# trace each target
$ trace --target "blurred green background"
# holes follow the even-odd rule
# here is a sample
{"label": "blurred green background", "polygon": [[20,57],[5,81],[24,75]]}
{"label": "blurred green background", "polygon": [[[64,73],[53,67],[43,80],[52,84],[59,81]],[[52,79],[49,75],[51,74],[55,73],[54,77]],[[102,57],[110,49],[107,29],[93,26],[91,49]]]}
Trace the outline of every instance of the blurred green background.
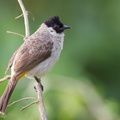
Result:
{"label": "blurred green background", "polygon": [[[24,4],[26,8],[30,13],[29,17],[31,34],[36,30],[43,21],[52,16],[58,15],[63,23],[72,27],[71,31],[66,29],[65,34],[64,48],[63,50],[60,59],[55,66],[53,70],[42,79],[42,82],[44,86],[44,92],[43,92],[46,109],[49,120],[120,120],[120,53],[120,0],[23,0]],[[6,31],[13,31],[24,35],[24,27],[23,18],[15,19],[15,17],[21,15],[21,10],[18,4],[17,0],[0,0],[0,78],[4,77],[4,72],[7,66],[9,60],[14,51],[20,46],[23,42],[22,38],[18,36],[6,33]],[[39,120],[39,115],[37,105],[33,105],[22,112],[18,112],[20,108],[33,101],[29,100],[30,101],[24,101],[12,106],[7,108],[7,115],[6,120]],[[31,96],[36,97],[36,93],[33,88],[36,80],[30,80],[27,78],[22,78],[19,82],[10,101],[10,103],[21,98],[27,97]],[[6,86],[7,82],[0,83],[0,96],[1,96]],[[0,118],[2,120],[5,118]]]}

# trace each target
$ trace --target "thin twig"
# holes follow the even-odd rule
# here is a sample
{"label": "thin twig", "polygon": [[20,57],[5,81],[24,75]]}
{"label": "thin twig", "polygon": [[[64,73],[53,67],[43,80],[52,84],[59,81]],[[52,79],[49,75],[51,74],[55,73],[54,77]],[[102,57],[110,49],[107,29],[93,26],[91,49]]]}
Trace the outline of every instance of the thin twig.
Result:
{"label": "thin twig", "polygon": [[[28,14],[26,15],[31,15],[34,22],[34,20],[35,19],[32,13],[28,11],[27,12]],[[20,15],[14,18],[17,19],[24,16],[23,15],[22,13],[21,15]]]}
{"label": "thin twig", "polygon": [[7,31],[7,33],[17,35],[22,37],[25,38],[25,36],[18,33],[13,32],[9,31]]}
{"label": "thin twig", "polygon": [[43,98],[42,93],[41,83],[39,82],[37,82],[36,88],[38,95],[38,106],[41,118],[41,120],[47,120],[46,110],[45,110]]}
{"label": "thin twig", "polygon": [[17,19],[23,16],[23,14],[20,15],[14,18]]}
{"label": "thin twig", "polygon": [[25,36],[28,37],[30,36],[29,21],[28,18],[28,13],[25,8],[23,4],[22,0],[18,0],[18,2],[20,6],[23,13],[24,18],[25,30]]}
{"label": "thin twig", "polygon": [[13,105],[21,101],[26,100],[35,100],[35,98],[31,97],[26,97],[28,98],[23,98],[15,101],[7,106],[8,107]]}
{"label": "thin twig", "polygon": [[17,19],[21,17],[23,17],[23,14],[20,15],[14,18]]}
{"label": "thin twig", "polygon": [[38,99],[37,101],[35,101],[21,108],[20,111],[22,111],[34,104],[37,104],[38,103]]}
{"label": "thin twig", "polygon": [[7,75],[1,79],[0,78],[0,82],[2,82],[6,80],[11,78],[11,75]]}
{"label": "thin twig", "polygon": [[29,15],[33,16],[32,17],[33,22],[35,19],[34,15],[30,12],[28,10]]}

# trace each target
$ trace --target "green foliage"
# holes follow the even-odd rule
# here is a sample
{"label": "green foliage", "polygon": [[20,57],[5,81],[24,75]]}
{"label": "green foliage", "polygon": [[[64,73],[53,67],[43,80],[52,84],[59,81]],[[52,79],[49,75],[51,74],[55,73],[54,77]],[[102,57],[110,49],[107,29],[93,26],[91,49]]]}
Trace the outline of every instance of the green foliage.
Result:
{"label": "green foliage", "polygon": [[[54,15],[58,15],[63,23],[72,27],[72,29],[65,32],[64,48],[61,55],[60,59],[52,71],[43,80],[43,84],[45,88],[44,95],[45,104],[49,120],[116,120],[120,120],[120,93],[119,95],[120,87],[120,11],[120,0],[68,0],[50,0],[52,1],[44,0],[25,0],[24,2],[26,9],[33,15],[29,15],[31,34],[35,31],[44,20]],[[16,19],[18,20],[13,19],[21,14],[21,10],[16,0],[9,1],[3,0],[0,3],[0,78],[4,77],[4,72],[7,66],[8,61],[13,53],[23,42],[22,38],[15,35],[7,34],[6,31],[13,31],[24,35],[24,27],[23,18]],[[27,119],[31,120],[35,120],[39,119],[39,115],[36,104],[32,106],[23,112],[19,112],[19,109],[31,101],[25,101],[12,106],[7,109],[7,116],[6,120],[13,120],[11,119],[23,120]],[[32,96],[36,96],[33,87],[35,81],[24,78],[19,82],[10,102],[19,99],[23,97]],[[7,82],[3,82],[5,83],[0,83],[0,96],[1,96],[6,86]],[[35,20],[31,19],[34,15]],[[0,120],[4,120],[1,117]]]}

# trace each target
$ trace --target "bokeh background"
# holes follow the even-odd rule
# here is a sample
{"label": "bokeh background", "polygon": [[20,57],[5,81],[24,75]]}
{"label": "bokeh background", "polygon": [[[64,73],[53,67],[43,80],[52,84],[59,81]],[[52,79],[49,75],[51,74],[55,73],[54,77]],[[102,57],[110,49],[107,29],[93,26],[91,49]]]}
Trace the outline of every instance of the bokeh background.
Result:
{"label": "bokeh background", "polygon": [[[120,120],[120,0],[23,0],[26,9],[30,12],[29,17],[31,34],[36,30],[43,21],[52,16],[58,15],[63,23],[72,27],[71,31],[66,29],[65,34],[64,48],[63,50],[60,59],[57,63],[52,71],[41,79],[44,86],[44,93],[43,91],[45,105],[47,113],[49,120]],[[15,19],[15,17],[21,15],[21,10],[17,1],[18,0],[0,0],[0,78],[4,77],[4,72],[7,66],[9,60],[14,51],[20,46],[23,42],[22,38],[18,36],[6,33],[6,31],[13,31],[24,35],[24,27],[23,18]],[[17,103],[17,104],[7,108],[6,114],[6,118],[0,118],[0,120],[27,120],[25,119],[34,120],[39,120],[39,114],[37,105],[33,105],[22,112],[19,111],[22,107],[33,101],[29,100]],[[36,93],[34,89],[35,80],[30,80],[27,78],[22,78],[19,82],[10,101],[10,103],[21,98],[28,97],[33,97],[37,98]],[[6,87],[7,81],[0,83],[0,97]]]}

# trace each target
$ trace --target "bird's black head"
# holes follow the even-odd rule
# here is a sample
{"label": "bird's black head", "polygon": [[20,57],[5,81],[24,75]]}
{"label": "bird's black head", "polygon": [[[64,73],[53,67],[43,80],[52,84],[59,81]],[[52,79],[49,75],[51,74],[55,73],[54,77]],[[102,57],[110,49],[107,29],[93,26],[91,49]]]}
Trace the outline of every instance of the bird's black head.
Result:
{"label": "bird's black head", "polygon": [[48,19],[44,22],[48,27],[52,27],[57,33],[61,33],[66,29],[72,28],[71,27],[64,25],[63,24],[59,19],[59,17],[57,16],[53,16],[55,17],[52,17]]}

